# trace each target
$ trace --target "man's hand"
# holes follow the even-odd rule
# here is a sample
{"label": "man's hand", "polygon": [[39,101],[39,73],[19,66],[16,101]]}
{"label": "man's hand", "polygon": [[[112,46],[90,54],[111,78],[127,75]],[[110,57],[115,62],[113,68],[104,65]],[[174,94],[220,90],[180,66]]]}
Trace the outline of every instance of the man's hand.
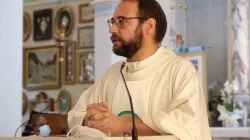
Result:
{"label": "man's hand", "polygon": [[109,113],[108,117],[102,118],[104,119],[99,120],[99,118],[91,118],[91,120],[88,125],[89,127],[97,129],[105,133],[112,132],[123,132],[123,128],[126,120],[127,119],[119,117],[115,115],[110,112]]}
{"label": "man's hand", "polygon": [[106,133],[109,132],[122,132],[122,130],[121,129],[125,122],[124,122],[125,120],[113,114],[112,113],[110,109],[108,107],[107,103],[96,103],[94,104],[89,104],[87,107],[87,112],[85,116],[84,125],[84,126],[88,126],[88,127],[97,129]]}
{"label": "man's hand", "polygon": [[89,104],[87,107],[87,112],[85,116],[85,118],[83,124],[85,126],[90,126],[88,125],[91,120],[92,119],[97,120],[101,120],[108,117],[109,115],[108,111],[109,113],[109,111],[107,103],[96,103],[92,104]]}

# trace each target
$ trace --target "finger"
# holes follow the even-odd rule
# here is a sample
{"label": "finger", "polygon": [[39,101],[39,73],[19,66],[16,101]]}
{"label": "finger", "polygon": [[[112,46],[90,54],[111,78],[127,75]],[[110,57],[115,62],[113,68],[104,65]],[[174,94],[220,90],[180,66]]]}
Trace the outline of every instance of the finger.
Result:
{"label": "finger", "polygon": [[104,118],[102,121],[96,122],[92,122],[91,120],[90,124],[91,123],[90,127],[93,128],[100,130],[101,129],[108,127],[108,118]]}
{"label": "finger", "polygon": [[104,112],[109,112],[109,108],[105,105],[99,104],[97,107],[98,110]]}
{"label": "finger", "polygon": [[91,109],[95,109],[97,105],[97,103],[95,103],[87,105],[87,110]]}
{"label": "finger", "polygon": [[95,121],[103,119],[109,117],[110,114],[108,113],[98,113],[93,115],[92,115],[88,118],[91,120]]}
{"label": "finger", "polygon": [[99,130],[102,131],[104,133],[110,133],[112,131],[108,128],[103,128]]}
{"label": "finger", "polygon": [[90,109],[92,110],[88,110],[85,116],[86,119],[88,120],[91,116],[102,112],[99,111],[94,109]]}

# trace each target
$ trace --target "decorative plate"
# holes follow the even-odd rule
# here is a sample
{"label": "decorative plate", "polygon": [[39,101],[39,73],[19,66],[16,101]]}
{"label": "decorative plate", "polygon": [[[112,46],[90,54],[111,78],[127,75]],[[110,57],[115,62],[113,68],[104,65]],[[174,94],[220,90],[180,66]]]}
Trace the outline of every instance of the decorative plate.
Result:
{"label": "decorative plate", "polygon": [[63,7],[59,9],[56,15],[55,25],[56,33],[59,37],[65,37],[69,36],[70,32],[71,33],[73,25],[73,15],[72,10],[68,7]]}
{"label": "decorative plate", "polygon": [[23,41],[25,41],[29,38],[31,31],[31,20],[29,15],[27,14],[29,13],[24,12],[23,15]]}
{"label": "decorative plate", "polygon": [[25,93],[21,94],[23,95],[23,99],[22,104],[23,104],[22,109],[22,114],[24,115],[26,112],[28,105],[28,99]]}
{"label": "decorative plate", "polygon": [[60,112],[66,113],[70,110],[71,104],[71,97],[68,91],[64,90],[62,90],[59,94],[57,98],[57,107]]}

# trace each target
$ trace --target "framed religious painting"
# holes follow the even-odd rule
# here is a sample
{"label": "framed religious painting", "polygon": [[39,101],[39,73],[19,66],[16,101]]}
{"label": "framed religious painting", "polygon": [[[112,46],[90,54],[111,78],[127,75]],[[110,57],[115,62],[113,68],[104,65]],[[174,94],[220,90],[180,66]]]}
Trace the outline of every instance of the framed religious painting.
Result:
{"label": "framed religious painting", "polygon": [[32,26],[31,28],[32,24],[31,26],[31,20],[29,14],[26,12],[24,12],[23,15],[23,41],[26,41],[29,37],[31,32]]}
{"label": "framed religious painting", "polygon": [[183,57],[190,61],[194,66],[196,70],[202,86],[203,86],[203,90],[205,94],[205,98],[208,103],[207,86],[207,76],[206,63],[206,59],[205,52],[201,51],[203,52],[193,52],[179,53],[178,55]]}
{"label": "framed religious painting", "polygon": [[77,74],[76,72],[77,76],[77,83],[94,83],[95,75],[94,64],[95,66],[94,55],[94,51],[85,51],[81,52],[77,52]]}
{"label": "framed religious painting", "polygon": [[24,50],[23,59],[24,63],[23,68],[23,80],[24,88],[29,90],[46,89],[50,89],[59,88],[60,86],[60,72],[59,53],[59,49],[55,46],[47,46],[45,47],[25,48]]}
{"label": "framed religious painting", "polygon": [[75,58],[76,42],[74,41],[68,41],[61,44],[65,45],[62,47],[62,55],[61,55],[64,59],[64,61],[62,63],[62,78],[63,84],[75,84],[76,80],[76,76],[75,63],[76,63]]}
{"label": "framed religious painting", "polygon": [[33,20],[34,24],[34,32],[33,37],[35,41],[46,40],[52,39],[52,9],[46,9],[42,10],[34,11],[34,16]]}
{"label": "framed religious painting", "polygon": [[70,109],[71,105],[71,98],[70,94],[67,90],[64,90],[60,91],[60,92],[57,97],[57,104],[56,102],[57,108],[58,110],[63,113],[67,113]]}
{"label": "framed religious painting", "polygon": [[85,26],[87,27],[82,27],[78,28],[78,49],[93,48],[94,46],[94,27],[92,26]]}
{"label": "framed religious painting", "polygon": [[68,7],[63,7],[59,9],[56,15],[55,24],[55,31],[57,35],[57,36],[61,37],[65,37],[69,36],[69,35],[71,32],[73,28],[74,19],[72,10]]}
{"label": "framed religious painting", "polygon": [[94,13],[94,9],[88,2],[87,4],[83,4],[79,5],[79,9],[78,13],[79,17],[78,19],[79,23],[83,23],[92,22],[94,21],[94,15],[93,17]]}

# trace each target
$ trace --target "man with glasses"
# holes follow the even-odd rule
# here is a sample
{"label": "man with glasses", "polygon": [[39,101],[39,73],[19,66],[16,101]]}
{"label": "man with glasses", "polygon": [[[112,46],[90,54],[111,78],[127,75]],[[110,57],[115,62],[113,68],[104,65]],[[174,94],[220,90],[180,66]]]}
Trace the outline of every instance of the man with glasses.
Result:
{"label": "man with glasses", "polygon": [[[112,18],[108,20],[109,30],[113,47],[113,52],[117,55],[122,56],[127,58],[124,68],[122,72],[128,88],[132,97],[136,119],[135,120],[138,135],[166,135],[171,134],[182,140],[211,140],[206,111],[206,105],[202,89],[197,77],[196,71],[193,65],[188,61],[178,56],[167,47],[159,45],[165,36],[167,25],[166,17],[161,7],[156,0],[121,0],[114,12]],[[132,126],[130,106],[126,88],[120,72],[122,62],[118,62],[111,66],[106,72],[101,79],[83,93],[74,107],[68,114],[68,122],[70,128],[79,125],[86,126],[97,129],[103,132],[111,132],[112,136],[125,135],[131,135]]]}

